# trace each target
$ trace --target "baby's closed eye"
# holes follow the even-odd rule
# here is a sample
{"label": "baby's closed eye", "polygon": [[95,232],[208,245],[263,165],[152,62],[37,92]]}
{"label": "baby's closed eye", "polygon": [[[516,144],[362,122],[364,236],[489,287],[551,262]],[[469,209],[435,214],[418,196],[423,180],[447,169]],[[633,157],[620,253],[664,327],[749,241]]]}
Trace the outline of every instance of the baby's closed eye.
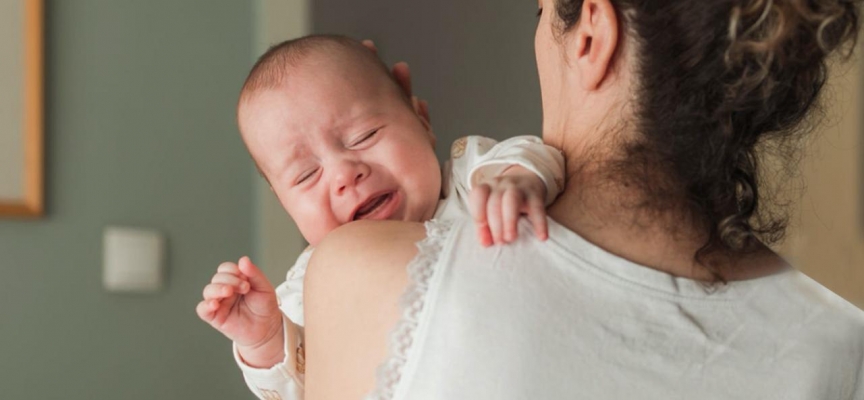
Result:
{"label": "baby's closed eye", "polygon": [[381,129],[381,126],[363,134],[357,139],[355,139],[349,147],[353,148],[361,145],[365,143],[366,144],[378,134]]}

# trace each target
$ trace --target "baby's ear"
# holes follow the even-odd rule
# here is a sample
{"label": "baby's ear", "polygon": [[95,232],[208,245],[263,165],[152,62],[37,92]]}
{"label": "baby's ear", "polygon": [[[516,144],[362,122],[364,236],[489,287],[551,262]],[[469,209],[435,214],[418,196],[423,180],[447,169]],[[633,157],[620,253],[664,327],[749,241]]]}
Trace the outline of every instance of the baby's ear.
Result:
{"label": "baby's ear", "polygon": [[430,128],[427,131],[430,141],[431,144],[433,148],[435,147],[437,139],[433,131],[430,126]]}
{"label": "baby's ear", "polygon": [[428,136],[433,147],[435,146],[436,138],[429,119],[428,112],[428,106],[425,101],[418,100],[416,96],[411,99],[413,108],[415,113],[418,117],[425,129]]}
{"label": "baby's ear", "polygon": [[431,131],[431,121],[429,113],[428,101],[418,99],[416,96],[412,96],[411,101],[414,111],[420,118],[426,128]]}

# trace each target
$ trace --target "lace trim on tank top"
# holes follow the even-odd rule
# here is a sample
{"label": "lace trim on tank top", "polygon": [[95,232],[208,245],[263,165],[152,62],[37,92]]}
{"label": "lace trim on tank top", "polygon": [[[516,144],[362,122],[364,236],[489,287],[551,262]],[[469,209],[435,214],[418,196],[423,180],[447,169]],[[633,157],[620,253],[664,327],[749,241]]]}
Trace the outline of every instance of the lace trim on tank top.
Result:
{"label": "lace trim on tank top", "polygon": [[378,368],[376,389],[365,400],[393,400],[396,389],[402,377],[402,373],[414,341],[415,332],[418,326],[420,317],[424,308],[426,296],[430,280],[434,274],[436,264],[445,244],[447,235],[452,225],[452,221],[429,220],[425,224],[426,238],[417,243],[418,253],[408,265],[407,269],[410,285],[400,300],[401,317],[389,339],[389,355],[387,360]]}

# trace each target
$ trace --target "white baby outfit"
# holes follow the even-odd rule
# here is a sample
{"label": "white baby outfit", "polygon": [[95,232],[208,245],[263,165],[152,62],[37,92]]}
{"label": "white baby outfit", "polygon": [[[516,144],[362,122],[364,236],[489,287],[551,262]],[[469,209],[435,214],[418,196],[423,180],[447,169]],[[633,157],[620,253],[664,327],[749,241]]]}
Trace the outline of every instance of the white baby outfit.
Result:
{"label": "white baby outfit", "polygon": [[[519,136],[500,142],[480,136],[468,136],[456,140],[451,147],[451,159],[445,164],[442,179],[443,199],[439,202],[434,218],[438,220],[453,220],[469,215],[467,203],[469,194],[473,184],[498,175],[510,166],[519,165],[538,175],[546,186],[546,204],[551,203],[564,188],[564,159],[559,150],[543,144],[540,138],[532,136]],[[302,399],[303,371],[299,370],[297,359],[299,342],[289,340],[286,333],[285,350],[286,358],[280,363],[268,369],[253,368],[244,363],[234,345],[234,357],[244,376],[246,382],[252,392],[261,399],[270,400]],[[304,320],[303,315],[303,279],[313,249],[307,249],[299,257],[287,274],[286,281],[276,288],[280,309],[287,318],[283,318],[286,332],[290,329],[298,332],[297,339],[302,340]]]}

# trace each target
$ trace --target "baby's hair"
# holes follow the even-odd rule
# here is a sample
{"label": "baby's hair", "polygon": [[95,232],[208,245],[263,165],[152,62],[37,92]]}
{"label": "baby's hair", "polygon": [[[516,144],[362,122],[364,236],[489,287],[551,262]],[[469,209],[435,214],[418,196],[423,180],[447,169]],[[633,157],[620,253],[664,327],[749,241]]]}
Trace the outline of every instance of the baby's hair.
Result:
{"label": "baby's hair", "polygon": [[272,46],[259,58],[251,70],[241,90],[241,99],[250,94],[262,89],[271,89],[281,86],[290,75],[291,68],[299,65],[310,56],[323,53],[335,53],[340,52],[358,60],[358,67],[364,63],[379,71],[393,83],[398,85],[386,66],[376,54],[357,40],[342,35],[320,35],[310,35],[295,39],[287,40]]}

